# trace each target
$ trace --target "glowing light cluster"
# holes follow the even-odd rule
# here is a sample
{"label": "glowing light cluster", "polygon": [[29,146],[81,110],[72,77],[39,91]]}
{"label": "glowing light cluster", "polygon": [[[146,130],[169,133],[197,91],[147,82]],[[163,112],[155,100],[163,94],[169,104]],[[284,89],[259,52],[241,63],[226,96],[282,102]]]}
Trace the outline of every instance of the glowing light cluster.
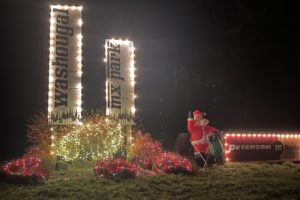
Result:
{"label": "glowing light cluster", "polygon": [[28,158],[23,158],[15,160],[13,160],[7,163],[2,166],[2,170],[6,173],[10,175],[24,176],[25,177],[35,176],[39,178],[44,178],[46,177],[46,173],[42,170],[41,164],[41,160],[38,158],[34,157],[30,157]]}
{"label": "glowing light cluster", "polygon": [[127,161],[126,159],[122,158],[114,158],[116,159],[111,159],[99,160],[95,163],[94,170],[95,177],[96,176],[103,176],[107,178],[112,178],[116,177],[123,178],[129,178],[134,177],[138,174],[139,170],[139,168],[135,165]]}
{"label": "glowing light cluster", "polygon": [[63,5],[51,5],[51,8],[54,8],[67,10],[71,9],[72,10],[78,10],[80,11],[84,8],[82,6],[78,6],[72,5],[73,6]]}
{"label": "glowing light cluster", "polygon": [[129,157],[133,158],[134,157],[149,157],[150,160],[153,156],[159,155],[158,154],[164,151],[163,150],[161,143],[158,141],[153,140],[153,139],[150,134],[145,134],[144,136],[141,132],[137,132],[135,135],[134,140],[127,152]]}
{"label": "glowing light cluster", "polygon": [[51,146],[50,155],[53,155],[51,156],[55,155],[55,136],[53,132],[53,128],[50,129],[52,129],[51,132],[52,132],[51,137]]}
{"label": "glowing light cluster", "polygon": [[170,152],[166,152],[158,155],[151,165],[151,167],[146,169],[145,165],[141,165],[141,163],[136,159],[134,159],[129,162],[124,158],[105,159],[96,161],[94,168],[94,172],[95,176],[103,176],[107,178],[116,178],[114,177],[123,178],[129,178],[137,176],[146,176],[165,173],[168,174],[175,174],[180,173],[189,174],[193,172],[192,167],[189,161],[185,158],[176,154]]}
{"label": "glowing light cluster", "polygon": [[150,170],[152,174],[163,173],[169,173],[167,174],[175,173],[175,174],[180,172],[187,174],[192,173],[192,167],[189,161],[181,156],[177,154],[169,152],[164,151],[160,142],[153,140],[151,136],[148,134],[143,135],[139,132],[135,134],[135,138],[128,151],[128,156],[133,160],[131,161],[141,168],[140,175],[148,174],[150,173],[144,170]]}
{"label": "glowing light cluster", "polygon": [[56,137],[56,154],[62,157],[64,160],[69,161],[77,159],[91,159],[95,160],[100,159],[112,158],[115,153],[122,150],[125,141],[124,136],[124,128],[115,120],[111,119],[107,120],[108,118],[97,115],[89,119],[83,119],[82,125],[76,125],[68,129],[66,133],[60,134],[63,137]]}
{"label": "glowing light cluster", "polygon": [[159,154],[159,156],[155,157],[154,161],[153,159],[154,165],[154,169],[152,170],[156,173],[159,173],[176,174],[180,172],[180,173],[189,174],[193,172],[191,164],[187,159],[177,154],[169,152],[166,152]]}
{"label": "glowing light cluster", "polygon": [[[241,140],[249,139],[266,140],[272,140],[281,138],[282,139],[290,139],[288,138],[295,139],[300,139],[300,133],[296,132],[277,133],[259,132],[240,132],[236,133],[226,133],[224,137],[224,141],[225,149],[228,149],[229,144],[228,141],[229,139],[233,138]],[[231,151],[230,150],[226,150],[225,152],[225,156],[226,162],[229,162],[230,161],[230,157],[229,156]]]}
{"label": "glowing light cluster", "polygon": [[280,134],[262,133],[226,133],[225,135],[225,139],[230,137],[245,138],[270,138],[274,137],[279,138],[300,138],[300,133],[288,133]]}
{"label": "glowing light cluster", "polygon": [[[55,73],[57,73],[54,65],[56,52],[57,51],[56,46],[57,41],[56,34],[56,27],[57,23],[55,14],[54,9],[68,10],[73,11],[77,11],[81,12],[83,7],[81,6],[55,5],[51,5],[50,20],[50,24],[49,57],[49,83],[48,90],[49,88],[48,97],[48,118],[54,112],[54,108],[55,84]],[[76,82],[80,82],[72,89],[76,89],[75,95],[76,97],[75,102],[72,106],[72,110],[78,114],[78,118],[81,118],[82,107],[82,103],[81,99],[82,95],[81,91],[82,89],[81,83],[82,69],[82,41],[83,37],[81,33],[81,27],[83,23],[81,17],[77,18],[78,23],[74,26],[80,27],[80,34],[74,35],[77,39],[76,46],[77,47],[76,54],[76,61],[77,61],[75,69],[74,69],[72,65],[72,70],[69,69],[68,71],[69,77],[73,69],[78,77],[73,76],[76,78]]]}
{"label": "glowing light cluster", "polygon": [[[135,79],[136,75],[135,74],[135,70],[136,72],[134,57],[135,59],[135,48],[132,41],[127,40],[129,39],[124,40],[120,39],[115,39],[113,38],[108,41],[115,44],[125,45],[129,46],[129,52],[130,56],[128,61],[130,81],[130,84],[134,92],[135,83],[136,85]],[[133,91],[132,98],[132,105],[130,108],[131,113],[134,117],[136,111],[135,104],[135,100],[137,97]],[[108,79],[105,83],[106,102],[110,101],[109,100],[109,92],[107,88],[108,88],[109,81]],[[108,57],[108,50],[107,52],[108,47],[106,43],[105,46],[105,57],[102,61],[107,62],[109,58]],[[107,104],[106,111],[106,115],[110,115],[111,113],[110,109],[108,106],[108,102]]]}

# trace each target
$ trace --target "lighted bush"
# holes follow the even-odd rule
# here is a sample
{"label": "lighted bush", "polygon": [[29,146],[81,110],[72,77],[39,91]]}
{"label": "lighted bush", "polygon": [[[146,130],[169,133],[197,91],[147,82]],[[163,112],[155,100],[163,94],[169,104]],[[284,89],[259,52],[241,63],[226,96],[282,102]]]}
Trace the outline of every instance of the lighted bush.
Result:
{"label": "lighted bush", "polygon": [[150,134],[147,134],[147,133],[143,135],[141,132],[137,132],[135,135],[134,140],[130,147],[128,149],[128,154],[129,158],[144,158],[149,160],[150,159],[151,160],[153,156],[157,156],[159,153],[163,152],[162,146],[160,142],[158,141],[153,140],[153,139]]}
{"label": "lighted bush", "polygon": [[130,162],[138,166],[142,169],[147,170],[152,170],[153,160],[151,158],[147,157],[134,157]]}
{"label": "lighted bush", "polygon": [[123,179],[126,178],[131,178],[136,176],[139,170],[136,165],[133,164],[128,162],[126,159],[122,158],[115,158],[113,159],[98,160],[94,167],[94,174],[97,176],[103,176],[107,178],[119,178]]}
{"label": "lighted bush", "polygon": [[169,152],[164,151],[160,142],[153,140],[150,134],[143,135],[141,132],[137,132],[134,140],[132,144],[128,150],[129,159],[142,170],[140,170],[141,173],[148,172],[144,170],[149,170],[153,173],[169,173],[167,174],[175,173],[175,174],[179,173],[183,173],[188,174],[193,172],[191,162],[190,164],[189,160],[177,154]]}
{"label": "lighted bush", "polygon": [[36,157],[51,160],[51,145],[50,147],[51,141],[51,126],[48,125],[48,116],[42,113],[39,113],[30,118],[29,123],[27,126],[27,137],[28,141],[32,144],[26,151],[24,157]]}
{"label": "lighted bush", "polygon": [[57,155],[61,157],[66,161],[69,161],[77,159],[87,159],[94,160],[101,159],[112,158],[115,153],[121,150],[124,146],[125,140],[124,138],[126,131],[125,127],[121,126],[119,122],[116,120],[105,117],[98,113],[89,116],[83,119],[81,124],[66,128],[57,129],[56,137],[55,141],[56,151]]}
{"label": "lighted bush", "polygon": [[165,153],[161,153],[153,159],[153,171],[156,173],[179,174],[177,173],[190,174],[193,172],[191,163],[185,158],[177,154],[169,152],[163,152]]}
{"label": "lighted bush", "polygon": [[34,157],[30,157],[28,158],[23,158],[15,160],[13,160],[1,166],[1,171],[3,171],[6,179],[20,178],[39,179],[45,179],[46,178],[48,173],[47,171],[43,169],[41,159]]}

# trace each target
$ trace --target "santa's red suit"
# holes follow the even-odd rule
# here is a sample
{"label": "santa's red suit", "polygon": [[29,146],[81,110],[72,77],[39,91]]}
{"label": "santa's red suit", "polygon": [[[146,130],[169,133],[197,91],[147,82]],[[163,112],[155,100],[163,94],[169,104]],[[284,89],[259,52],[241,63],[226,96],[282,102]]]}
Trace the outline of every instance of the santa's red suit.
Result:
{"label": "santa's red suit", "polygon": [[187,128],[188,130],[191,134],[191,139],[190,139],[194,149],[195,155],[197,152],[201,152],[206,153],[209,146],[205,136],[212,132],[216,130],[216,129],[208,125],[197,125],[194,120],[189,119],[188,121]]}

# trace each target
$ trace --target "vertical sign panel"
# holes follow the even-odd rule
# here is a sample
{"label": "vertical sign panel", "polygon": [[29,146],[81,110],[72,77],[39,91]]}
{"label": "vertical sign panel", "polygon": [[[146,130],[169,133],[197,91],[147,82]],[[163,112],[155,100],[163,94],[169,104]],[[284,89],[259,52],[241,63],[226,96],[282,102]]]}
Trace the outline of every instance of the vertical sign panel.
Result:
{"label": "vertical sign panel", "polygon": [[106,57],[105,61],[107,62],[106,69],[106,114],[111,117],[118,118],[122,124],[127,125],[132,125],[135,112],[134,97],[135,99],[134,89],[135,79],[134,81],[135,76],[134,71],[135,71],[134,62],[134,47],[132,41],[124,40],[120,40],[110,39],[106,41],[105,45],[106,53]]}
{"label": "vertical sign panel", "polygon": [[78,123],[81,116],[81,93],[82,85],[81,87],[82,49],[82,39],[81,28],[82,24],[81,13],[82,7],[70,6],[51,5],[50,20],[50,32],[49,79],[48,108],[48,114],[49,124],[54,125],[65,125]]}

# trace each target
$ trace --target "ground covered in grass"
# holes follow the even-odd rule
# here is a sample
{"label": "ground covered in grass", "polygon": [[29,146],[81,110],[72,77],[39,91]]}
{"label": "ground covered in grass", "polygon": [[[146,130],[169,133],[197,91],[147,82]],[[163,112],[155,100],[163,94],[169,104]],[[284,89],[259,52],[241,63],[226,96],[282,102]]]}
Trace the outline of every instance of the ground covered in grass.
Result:
{"label": "ground covered in grass", "polygon": [[46,200],[49,199],[78,199],[82,200],[87,199],[149,199],[161,199],[165,200],[184,199],[300,199],[300,164],[294,164],[290,162],[286,162],[282,164],[266,164],[244,163],[228,163],[222,166],[218,166],[212,167],[206,170],[199,170],[193,175],[160,175],[148,177],[140,177],[124,180],[111,180],[104,178],[96,178],[93,173],[92,168],[70,168],[67,170],[57,171],[53,172],[49,179],[43,183],[19,185],[11,183],[0,182],[0,200],[13,199],[19,200],[36,199]]}

